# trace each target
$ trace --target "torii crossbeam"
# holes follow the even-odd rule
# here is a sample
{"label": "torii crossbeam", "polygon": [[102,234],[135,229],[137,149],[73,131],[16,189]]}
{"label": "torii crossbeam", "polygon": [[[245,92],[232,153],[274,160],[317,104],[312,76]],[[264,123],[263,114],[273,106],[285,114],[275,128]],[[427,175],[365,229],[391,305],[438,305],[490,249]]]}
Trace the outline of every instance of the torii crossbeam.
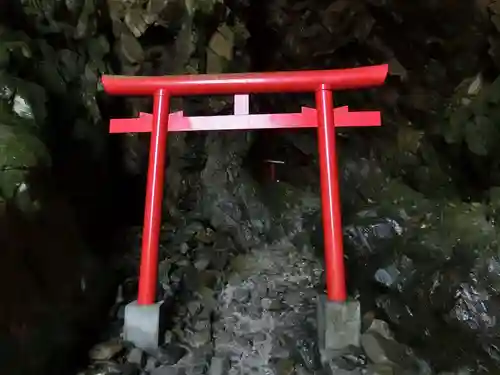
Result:
{"label": "torii crossbeam", "polygon": [[[338,70],[282,72],[215,75],[198,75],[150,77],[102,76],[104,91],[113,95],[154,96],[153,114],[141,113],[137,119],[111,119],[110,133],[151,132],[150,148],[138,297],[137,304],[145,307],[155,304],[157,278],[158,256],[167,137],[168,132],[225,130],[317,128],[320,165],[321,189],[327,299],[332,302],[343,303],[347,300],[345,281],[344,260],[337,163],[336,156],[335,127],[369,126],[381,126],[380,112],[350,112],[347,107],[334,108],[332,91],[382,85],[389,69],[387,65]],[[304,108],[298,113],[276,114],[249,114],[249,94],[271,92],[315,92],[316,108]],[[234,95],[234,115],[185,117],[183,112],[169,113],[169,101],[172,96],[203,95]],[[135,343],[141,346],[152,346],[151,342],[146,343],[136,338]],[[130,337],[135,336],[129,332]]]}

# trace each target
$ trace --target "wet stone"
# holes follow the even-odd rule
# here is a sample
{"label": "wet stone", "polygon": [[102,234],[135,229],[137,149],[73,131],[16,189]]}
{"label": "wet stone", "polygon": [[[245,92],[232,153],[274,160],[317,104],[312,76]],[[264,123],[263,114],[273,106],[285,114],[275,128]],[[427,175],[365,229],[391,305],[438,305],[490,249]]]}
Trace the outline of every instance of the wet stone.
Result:
{"label": "wet stone", "polygon": [[215,329],[215,346],[216,350],[219,350],[226,351],[227,349],[230,345],[233,340],[232,334],[229,332],[224,331],[223,328],[221,329]]}
{"label": "wet stone", "polygon": [[251,293],[248,289],[244,288],[235,288],[232,294],[232,299],[238,302],[239,303],[247,303],[250,299]]}
{"label": "wet stone", "polygon": [[145,360],[145,355],[143,351],[138,348],[134,348],[128,353],[127,358],[127,362],[141,366],[144,364]]}
{"label": "wet stone", "polygon": [[270,310],[273,303],[273,300],[268,298],[263,298],[261,301],[261,306],[263,309]]}
{"label": "wet stone", "polygon": [[213,288],[218,282],[221,277],[221,276],[220,272],[212,270],[205,270],[199,272],[199,276],[201,285],[200,288],[208,287],[209,288]]}
{"label": "wet stone", "polygon": [[172,343],[173,336],[172,332],[167,330],[165,333],[163,343],[167,345]]}
{"label": "wet stone", "polygon": [[213,310],[214,309],[210,308],[210,304],[207,303],[205,306],[198,315],[199,319],[201,319],[205,321],[209,320],[213,312]]}
{"label": "wet stone", "polygon": [[195,261],[194,265],[196,269],[201,270],[205,270],[208,266],[210,262],[210,259],[206,258],[203,258],[196,261]]}
{"label": "wet stone", "polygon": [[157,359],[153,357],[148,357],[145,364],[144,369],[145,371],[150,372],[156,368],[157,366],[158,368],[159,363]]}
{"label": "wet stone", "polygon": [[354,367],[362,367],[366,365],[367,361],[366,355],[365,354],[361,348],[359,348],[351,347],[349,352],[343,355],[342,358],[343,362]]}
{"label": "wet stone", "polygon": [[274,345],[271,352],[271,356],[276,359],[285,359],[290,357],[290,350],[281,345]]}
{"label": "wet stone", "polygon": [[175,272],[174,270],[170,276],[170,279],[171,283],[175,284],[179,284],[180,283],[182,279],[183,273],[182,269],[176,269]]}
{"label": "wet stone", "polygon": [[99,344],[95,346],[90,350],[89,355],[90,359],[96,361],[102,361],[111,359],[123,350],[123,344],[118,340],[115,339]]}
{"label": "wet stone", "polygon": [[321,366],[321,362],[318,353],[317,347],[315,346],[315,342],[306,337],[296,340],[296,345],[295,350],[301,360],[301,362],[307,369],[312,370],[317,370]]}
{"label": "wet stone", "polygon": [[189,250],[189,245],[186,243],[182,243],[179,247],[179,252],[180,250],[181,254],[186,254]]}
{"label": "wet stone", "polygon": [[367,330],[367,331],[372,332],[376,332],[382,336],[387,339],[394,339],[393,335],[392,331],[391,331],[388,323],[379,319],[373,319],[370,324]]}
{"label": "wet stone", "polygon": [[295,362],[289,359],[282,359],[277,362],[277,363],[275,367],[278,374],[289,375],[293,374],[295,370]]}
{"label": "wet stone", "polygon": [[385,268],[381,268],[376,271],[374,276],[375,280],[381,284],[386,286],[389,287],[393,286],[393,284],[395,284],[397,280],[400,275],[400,271],[398,269],[395,265],[391,265]]}
{"label": "wet stone", "polygon": [[386,364],[391,362],[387,356],[380,339],[380,337],[378,337],[373,333],[366,333],[361,336],[361,344],[364,350],[368,357],[373,363],[378,364]]}
{"label": "wet stone", "polygon": [[300,292],[298,291],[294,291],[296,292],[293,292],[285,294],[284,300],[283,302],[288,305],[291,306],[298,306],[301,304],[302,300],[302,296]]}
{"label": "wet stone", "polygon": [[190,301],[187,305],[187,309],[188,309],[190,315],[195,315],[200,311],[202,306],[201,301],[195,300],[194,301]]}
{"label": "wet stone", "polygon": [[410,353],[407,347],[397,342],[391,338],[387,338],[373,329],[363,334],[361,340],[363,349],[370,360],[376,364],[393,364],[399,367],[407,369],[418,368],[425,370],[426,364],[418,360],[412,355]]}
{"label": "wet stone", "polygon": [[192,332],[191,334],[187,335],[187,340],[186,340],[189,345],[194,348],[198,348],[203,346],[210,342],[211,338],[211,334],[210,330],[203,330],[205,331],[200,331]]}
{"label": "wet stone", "polygon": [[209,330],[210,330],[210,325],[211,327],[210,321],[206,320],[199,320],[194,324],[194,328],[196,331]]}
{"label": "wet stone", "polygon": [[178,345],[174,344],[170,344],[163,347],[151,354],[159,364],[166,365],[173,365],[177,363],[186,353],[186,349]]}

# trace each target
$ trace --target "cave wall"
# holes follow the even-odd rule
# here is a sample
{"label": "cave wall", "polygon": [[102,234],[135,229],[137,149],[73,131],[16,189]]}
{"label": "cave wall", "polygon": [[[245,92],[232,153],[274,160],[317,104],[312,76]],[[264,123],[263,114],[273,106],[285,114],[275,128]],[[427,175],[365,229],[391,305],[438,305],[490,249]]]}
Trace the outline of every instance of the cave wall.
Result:
{"label": "cave wall", "polygon": [[114,215],[124,195],[115,192],[121,181],[113,185],[121,170],[110,156],[117,145],[108,141],[101,111],[97,103],[98,78],[101,73],[111,71],[110,44],[106,31],[105,10],[99,2],[85,1],[68,3],[61,2],[11,3],[12,7],[2,12],[0,31],[0,140],[0,288],[3,298],[0,310],[0,373],[13,374],[65,374],[87,360],[87,351],[106,321],[108,307],[114,302],[116,275],[112,260],[118,245],[115,239],[123,221]]}
{"label": "cave wall", "polygon": [[[390,62],[390,77],[385,87],[364,93],[340,93],[336,103],[379,107],[384,113],[384,128],[360,134],[346,131],[341,134],[343,201],[351,291],[367,295],[367,304],[385,312],[405,342],[415,341],[433,363],[445,368],[450,359],[468,365],[471,360],[460,353],[477,351],[488,366],[497,361],[487,354],[495,348],[497,325],[488,325],[488,317],[495,317],[496,291],[472,277],[485,274],[494,280],[496,259],[497,228],[495,223],[498,174],[489,172],[500,160],[495,146],[498,135],[491,122],[497,102],[497,11],[494,4],[457,4],[426,2],[412,5],[389,1],[274,2],[162,1],[137,2],[84,0],[19,3],[2,16],[0,63],[2,83],[0,117],[2,146],[0,150],[2,210],[0,238],[2,244],[3,290],[9,301],[2,310],[2,341],[6,373],[41,373],[63,357],[72,360],[61,348],[69,350],[96,321],[111,281],[113,253],[122,225],[140,225],[144,179],[149,137],[135,134],[107,137],[107,119],[151,110],[150,99],[111,99],[101,92],[97,81],[102,73],[150,75],[341,67]],[[165,219],[176,227],[197,219],[231,238],[235,246],[245,250],[271,242],[287,241],[298,249],[315,245],[320,256],[322,252],[315,136],[313,132],[275,137],[285,141],[292,154],[284,156],[283,184],[264,183],[251,173],[266,174],[265,153],[254,158],[252,169],[244,164],[261,136],[254,133],[224,132],[170,136],[166,182]],[[231,107],[231,98],[175,99],[171,107],[193,114],[226,113]],[[252,100],[253,109],[295,108],[311,99],[277,96]],[[372,275],[387,268],[404,275],[381,292]],[[458,329],[467,340],[444,351],[436,350],[448,333]],[[476,258],[464,262],[459,274],[449,271],[464,252],[471,251]],[[447,303],[432,300],[432,280],[445,280],[439,290]],[[420,318],[415,326],[404,312],[406,307]],[[417,303],[432,306],[433,315],[415,308]],[[481,182],[469,188],[470,176]],[[462,171],[463,160],[473,173]],[[431,332],[430,337],[421,337],[418,332]],[[297,166],[293,158],[307,160]],[[30,353],[33,360],[19,361]],[[418,270],[407,266],[409,258]],[[299,170],[303,179],[292,178]],[[473,293],[483,296],[472,300]]]}

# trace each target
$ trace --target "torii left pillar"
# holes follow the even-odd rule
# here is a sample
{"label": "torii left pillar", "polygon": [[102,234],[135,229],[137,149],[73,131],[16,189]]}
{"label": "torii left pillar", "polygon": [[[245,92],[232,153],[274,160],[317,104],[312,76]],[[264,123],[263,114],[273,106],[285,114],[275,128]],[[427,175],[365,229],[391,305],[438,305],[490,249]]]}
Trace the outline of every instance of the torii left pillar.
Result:
{"label": "torii left pillar", "polygon": [[[160,341],[160,319],[161,303],[156,303],[158,257],[167,136],[168,132],[183,131],[282,129],[313,127],[318,129],[318,149],[320,160],[322,214],[324,235],[325,269],[327,295],[319,300],[318,313],[319,343],[322,354],[338,351],[350,345],[358,345],[360,328],[359,305],[356,301],[347,301],[344,270],[341,218],[334,128],[340,126],[380,126],[380,112],[349,112],[347,107],[333,108],[332,90],[351,89],[380,85],[384,82],[388,69],[386,65],[339,70],[184,76],[154,77],[135,77],[103,76],[102,81],[106,93],[118,95],[148,95],[154,97],[153,114],[142,114],[136,119],[111,120],[111,133],[136,132],[151,132],[151,137],[139,285],[138,300],[126,306],[124,327],[125,339],[144,349],[155,349]],[[315,92],[316,109],[304,108],[300,113],[276,114],[249,114],[248,93]],[[169,100],[171,96],[206,95],[217,95],[235,94],[234,116],[185,117],[182,112],[169,114]]]}

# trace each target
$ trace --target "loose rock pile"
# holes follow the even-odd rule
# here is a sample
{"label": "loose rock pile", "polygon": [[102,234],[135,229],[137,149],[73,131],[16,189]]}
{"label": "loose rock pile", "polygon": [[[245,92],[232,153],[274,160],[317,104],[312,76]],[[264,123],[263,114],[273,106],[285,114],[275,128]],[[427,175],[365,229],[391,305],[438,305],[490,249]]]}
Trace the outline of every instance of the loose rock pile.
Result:
{"label": "loose rock pile", "polygon": [[309,249],[300,251],[287,242],[240,253],[223,243],[223,237],[207,228],[197,226],[196,241],[185,242],[175,251],[170,251],[168,257],[160,263],[161,282],[166,301],[176,301],[163,347],[156,353],[145,353],[124,343],[119,344],[119,336],[98,345],[91,351],[90,356],[94,362],[84,374],[144,374],[159,375],[182,374],[208,374],[212,375],[241,374],[432,374],[425,362],[416,358],[408,348],[396,342],[386,323],[374,318],[373,312],[366,313],[363,321],[364,331],[359,348],[354,347],[326,366],[321,364],[316,341],[316,322],[315,301],[322,272],[321,263]]}

